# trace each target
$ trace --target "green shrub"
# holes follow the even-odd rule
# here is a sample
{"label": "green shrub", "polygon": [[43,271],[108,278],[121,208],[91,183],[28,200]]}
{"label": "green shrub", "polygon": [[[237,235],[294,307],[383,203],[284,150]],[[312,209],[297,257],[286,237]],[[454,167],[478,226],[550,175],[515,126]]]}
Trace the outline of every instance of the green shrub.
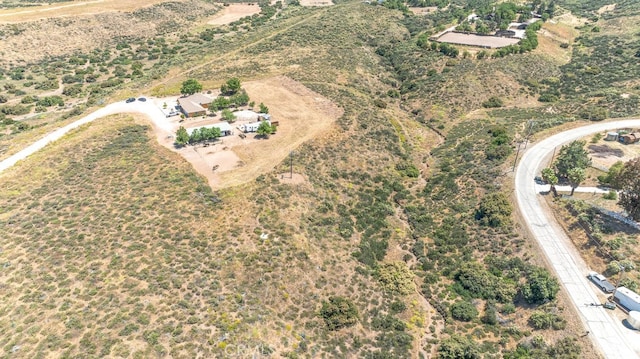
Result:
{"label": "green shrub", "polygon": [[510,217],[513,209],[511,204],[507,197],[503,193],[495,192],[484,196],[480,203],[478,210],[476,212],[476,219],[479,220],[482,225],[493,227],[501,227],[509,225],[511,222]]}
{"label": "green shrub", "polygon": [[358,313],[356,307],[349,299],[337,296],[328,297],[328,301],[323,301],[319,314],[323,319],[329,330],[334,331],[346,327],[352,326],[356,324],[358,320]]}
{"label": "green shrub", "polygon": [[392,263],[385,263],[379,266],[376,272],[376,274],[384,290],[390,293],[395,293],[404,295],[412,293],[416,290],[413,280],[414,275],[412,273],[404,262],[394,262]]}
{"label": "green shrub", "polygon": [[487,100],[482,103],[482,106],[486,108],[498,108],[503,106],[504,104],[502,100],[499,97],[493,96]]}
{"label": "green shrub", "polygon": [[561,317],[555,314],[542,311],[536,311],[530,316],[529,323],[533,328],[540,330],[541,329],[548,329],[561,330],[566,328],[566,321]]}
{"label": "green shrub", "polygon": [[450,310],[451,316],[455,319],[462,321],[471,321],[477,318],[478,314],[478,311],[472,303],[465,301],[461,301],[455,303],[451,305]]}

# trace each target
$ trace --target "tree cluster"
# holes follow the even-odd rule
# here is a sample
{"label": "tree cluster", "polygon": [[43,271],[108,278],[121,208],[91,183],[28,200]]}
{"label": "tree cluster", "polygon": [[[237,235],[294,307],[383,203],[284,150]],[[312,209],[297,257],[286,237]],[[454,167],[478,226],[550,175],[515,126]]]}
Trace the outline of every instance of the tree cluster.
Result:
{"label": "tree cluster", "polygon": [[200,142],[209,141],[213,140],[221,136],[221,132],[219,128],[215,127],[205,127],[193,130],[190,136],[184,126],[180,126],[176,133],[176,141],[175,141],[178,146],[183,146],[187,144],[195,144]]}

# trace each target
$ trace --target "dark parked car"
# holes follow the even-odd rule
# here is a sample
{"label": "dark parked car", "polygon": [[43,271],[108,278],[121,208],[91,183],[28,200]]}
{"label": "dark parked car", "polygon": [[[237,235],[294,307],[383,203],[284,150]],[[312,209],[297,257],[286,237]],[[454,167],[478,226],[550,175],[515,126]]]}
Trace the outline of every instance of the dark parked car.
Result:
{"label": "dark parked car", "polygon": [[615,289],[614,285],[613,285],[602,275],[595,272],[590,272],[587,277],[603,291],[603,292],[608,293],[612,293]]}
{"label": "dark parked car", "polygon": [[124,102],[129,103],[133,102],[137,99],[133,98],[129,98]]}
{"label": "dark parked car", "polygon": [[139,100],[138,101],[142,102],[146,102],[146,98],[145,97],[141,97],[137,99]]}
{"label": "dark parked car", "polygon": [[538,176],[534,177],[535,184],[536,183],[540,185],[546,185],[547,183],[542,177]]}

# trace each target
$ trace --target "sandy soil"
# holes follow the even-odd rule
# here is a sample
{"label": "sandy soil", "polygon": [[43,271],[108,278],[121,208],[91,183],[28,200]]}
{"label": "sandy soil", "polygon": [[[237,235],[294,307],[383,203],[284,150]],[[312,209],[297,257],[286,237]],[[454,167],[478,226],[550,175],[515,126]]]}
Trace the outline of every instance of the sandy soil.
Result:
{"label": "sandy soil", "polygon": [[437,10],[437,7],[409,7],[409,9],[413,14],[418,15],[426,15]]}
{"label": "sandy soil", "polygon": [[137,9],[166,1],[167,0],[138,0],[134,1],[126,0],[94,0],[92,1],[86,1],[74,2],[70,4],[45,5],[36,7],[18,8],[4,10],[0,10],[0,23],[15,23],[29,21],[33,21],[45,18],[64,17],[122,11],[132,11]]}
{"label": "sandy soil", "polygon": [[207,20],[207,24],[214,25],[223,25],[231,23],[240,19],[244,17],[249,16],[260,13],[260,8],[258,4],[254,3],[234,3],[227,6],[223,6],[223,9],[208,21]]}
{"label": "sandy soil", "polygon": [[290,172],[286,173],[282,173],[278,175],[278,180],[281,182],[279,183],[295,185],[302,184],[307,182],[306,177],[301,174],[295,173],[294,172],[292,176]]}
{"label": "sandy soil", "polygon": [[485,46],[493,48],[497,48],[504,47],[518,43],[520,39],[496,37],[490,36],[483,36],[472,34],[465,34],[461,33],[447,32],[438,38],[438,42],[444,42],[463,45],[476,46]]}
{"label": "sandy soil", "polygon": [[[234,131],[233,135],[223,137],[213,144],[207,145],[188,146],[178,149],[173,146],[174,138],[164,130],[155,130],[160,143],[173,151],[177,152],[193,165],[197,172],[205,176],[213,190],[248,182],[256,177],[273,169],[287,157],[289,153],[301,144],[327,131],[336,119],[342,115],[344,111],[322,96],[310,90],[301,84],[286,77],[275,77],[264,80],[243,83],[243,87],[249,95],[252,101],[263,103],[269,108],[272,120],[279,123],[278,132],[267,139],[260,138],[251,132],[241,139],[237,125],[257,121],[257,114],[244,110],[237,112],[237,121],[232,124]],[[178,115],[165,120],[174,133],[181,126],[191,128],[220,122],[220,115],[213,117],[208,116],[182,120]],[[307,180],[299,174],[285,183],[298,184]],[[153,100],[159,106],[173,99],[167,98]]]}
{"label": "sandy soil", "polygon": [[602,14],[606,12],[609,12],[614,10],[617,4],[610,4],[608,5],[602,6],[601,8],[597,10],[598,15],[599,14]]}
{"label": "sandy soil", "polygon": [[329,6],[334,5],[332,1],[330,0],[300,0],[300,5],[303,6]]}
{"label": "sandy soil", "polygon": [[619,161],[626,162],[639,156],[640,156],[640,145],[638,144],[625,145],[615,141],[607,141],[601,140],[594,144],[590,142],[590,138],[586,138],[583,140],[587,140],[587,146],[592,162],[592,166],[603,170],[607,169],[616,162]]}

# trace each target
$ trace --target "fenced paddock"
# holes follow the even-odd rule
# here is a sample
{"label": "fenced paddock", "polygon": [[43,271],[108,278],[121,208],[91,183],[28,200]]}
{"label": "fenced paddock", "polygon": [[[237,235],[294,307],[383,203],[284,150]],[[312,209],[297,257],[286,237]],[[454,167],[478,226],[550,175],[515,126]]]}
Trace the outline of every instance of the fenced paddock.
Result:
{"label": "fenced paddock", "polygon": [[500,37],[488,35],[466,34],[467,33],[454,32],[450,31],[445,33],[439,37],[438,37],[436,41],[459,45],[473,46],[485,48],[499,48],[516,44],[521,40],[517,38]]}

